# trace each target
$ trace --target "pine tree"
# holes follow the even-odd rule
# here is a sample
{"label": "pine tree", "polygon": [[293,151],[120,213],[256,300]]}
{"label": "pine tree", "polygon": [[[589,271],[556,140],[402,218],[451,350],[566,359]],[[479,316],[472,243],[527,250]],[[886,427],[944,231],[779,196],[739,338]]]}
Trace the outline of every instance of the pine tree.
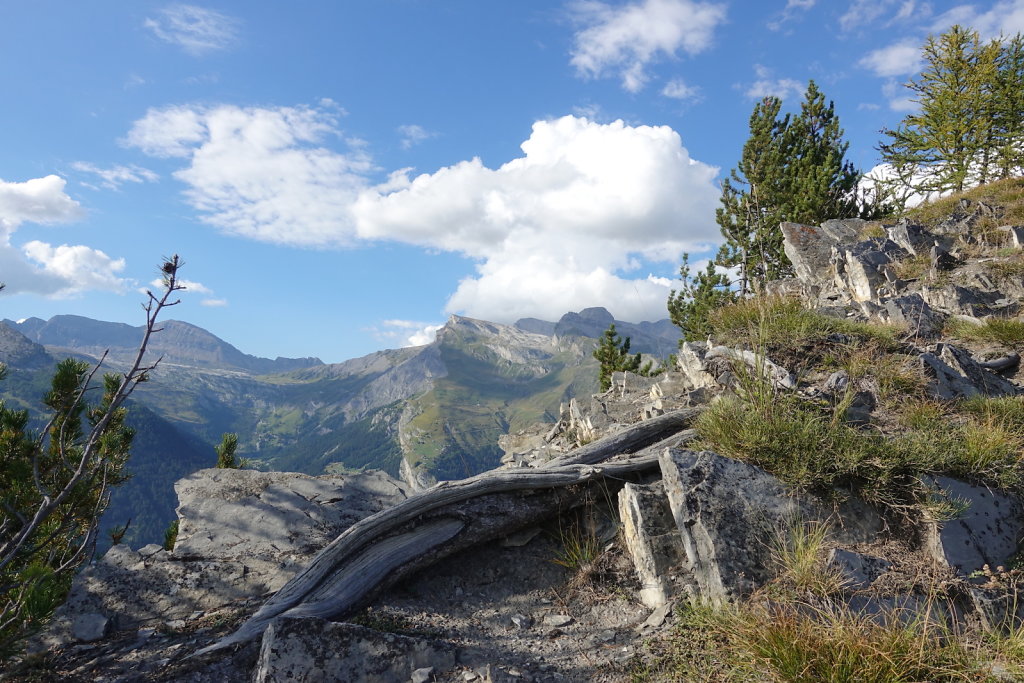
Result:
{"label": "pine tree", "polygon": [[721,266],[739,267],[741,291],[746,292],[751,283],[788,275],[790,266],[782,250],[781,234],[776,235],[778,224],[784,219],[779,202],[785,187],[785,160],[789,156],[788,143],[789,114],[778,120],[781,103],[779,98],[770,95],[756,105],[749,120],[750,136],[744,145],[740,161],[722,184],[721,207],[716,210],[716,218],[725,239],[716,259]]}
{"label": "pine tree", "polygon": [[740,268],[740,293],[758,289],[763,282],[792,275],[792,267],[784,252],[780,222],[819,223],[827,219],[855,216],[872,217],[885,209],[881,205],[861,201],[857,188],[861,175],[844,157],[849,145],[842,140],[843,132],[831,101],[826,105],[825,98],[814,82],[810,80],[798,117],[787,114],[780,118],[781,100],[773,96],[765,98],[755,106],[750,119],[750,136],[744,146],[740,161],[722,187],[721,206],[715,214],[725,241],[716,258],[718,265]]}
{"label": "pine tree", "polygon": [[233,433],[223,433],[221,443],[215,447],[215,451],[218,457],[216,467],[224,469],[238,469],[243,465],[240,461],[236,459],[235,453],[237,448],[238,440],[237,434]]}
{"label": "pine tree", "polygon": [[680,291],[671,290],[667,305],[670,319],[682,332],[681,344],[687,341],[700,341],[706,339],[711,332],[709,321],[710,312],[735,300],[736,296],[725,273],[717,271],[713,262],[709,261],[705,270],[690,278],[689,255],[684,253],[680,274],[683,285]]}
{"label": "pine tree", "polygon": [[810,80],[801,109],[800,115],[794,119],[789,129],[790,141],[787,179],[789,203],[786,207],[787,221],[816,224],[831,218],[846,218],[873,211],[875,207],[862,207],[856,190],[862,174],[844,158],[850,144],[843,141],[843,133],[832,100],[826,106],[825,97],[814,82]]}
{"label": "pine tree", "polygon": [[630,338],[621,339],[617,332],[613,322],[604,333],[592,355],[600,362],[599,377],[600,391],[607,391],[611,385],[611,377],[614,372],[627,371],[644,376],[649,376],[658,372],[652,372],[652,361],[643,362],[640,353],[630,355]]}
{"label": "pine tree", "polygon": [[[163,262],[163,291],[159,296],[147,291],[145,331],[133,364],[125,372],[104,374],[100,388],[95,386],[99,369],[75,358],[59,362],[43,402],[50,416],[41,434],[31,431],[29,411],[12,409],[0,401],[0,659],[17,648],[19,641],[40,627],[51,611],[65,599],[74,571],[90,557],[95,544],[98,520],[109,502],[110,488],[127,479],[124,470],[134,433],[126,424],[125,402],[139,383],[144,382],[157,363],[143,364],[150,337],[156,330],[156,318],[164,308],[177,304],[169,298],[183,287],[176,278],[180,262],[177,255]],[[87,399],[100,389],[95,403]]]}
{"label": "pine tree", "polygon": [[994,86],[992,90],[992,110],[994,134],[996,148],[993,156],[996,174],[1001,178],[1006,178],[1024,173],[1024,37],[1020,33],[1001,43],[996,65]]}

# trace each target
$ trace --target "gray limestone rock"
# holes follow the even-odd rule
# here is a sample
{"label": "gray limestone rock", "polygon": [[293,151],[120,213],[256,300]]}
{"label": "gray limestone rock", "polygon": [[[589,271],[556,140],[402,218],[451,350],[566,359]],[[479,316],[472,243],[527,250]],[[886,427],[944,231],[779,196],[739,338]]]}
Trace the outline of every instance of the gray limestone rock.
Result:
{"label": "gray limestone rock", "polygon": [[891,563],[883,558],[863,554],[835,547],[830,553],[826,564],[834,568],[841,574],[846,589],[859,590],[868,588],[872,582],[884,573],[891,567]]}
{"label": "gray limestone rock", "polygon": [[838,298],[841,294],[836,285],[833,275],[832,254],[833,248],[840,243],[823,228],[798,223],[784,222],[779,225],[784,237],[783,245],[785,253],[792,263],[797,277],[802,284],[805,293],[810,299]]}
{"label": "gray limestone rock", "polygon": [[970,288],[954,284],[943,284],[945,285],[925,286],[921,288],[921,294],[926,303],[935,309],[949,314],[959,314],[977,317],[989,314],[997,305],[997,301],[1000,297],[998,292]]}
{"label": "gray limestone rock", "polygon": [[456,650],[448,643],[381,632],[352,624],[331,622],[314,618],[283,618],[274,619],[265,633],[252,680],[256,683],[268,683],[280,681],[345,681],[351,683],[392,683],[411,680],[413,673],[428,668],[438,672],[448,672],[456,666]]}
{"label": "gray limestone rock", "polygon": [[935,477],[932,482],[952,501],[963,501],[970,507],[954,520],[930,523],[926,526],[924,548],[935,560],[956,570],[965,577],[987,564],[993,569],[1006,563],[1007,559],[1017,551],[1019,539],[1024,535],[1024,509],[1020,500],[1015,497],[946,477]]}
{"label": "gray limestone rock", "polygon": [[149,622],[162,623],[189,618],[193,613],[275,590],[296,573],[313,555],[353,523],[406,498],[400,483],[383,473],[374,471],[351,475],[315,477],[300,474],[259,472],[250,470],[212,469],[198,471],[178,482],[180,529],[174,551],[169,553],[154,545],[135,551],[123,544],[113,546],[100,560],[77,575],[66,603],[58,610],[43,643],[65,642],[80,615],[99,614],[119,629],[136,628]]}
{"label": "gray limestone rock", "polygon": [[942,400],[951,400],[957,398],[969,398],[979,393],[975,386],[932,353],[927,352],[920,355],[919,359],[927,375],[931,376],[930,392],[933,396]]}
{"label": "gray limestone rock", "polygon": [[1021,392],[1020,388],[1002,377],[990,371],[974,360],[966,350],[950,344],[941,344],[938,349],[939,357],[950,367],[964,377],[976,388],[978,393],[990,396],[1012,396]]}
{"label": "gray limestone rock", "polygon": [[71,628],[71,634],[76,640],[84,642],[93,642],[101,639],[106,636],[110,629],[112,621],[102,614],[91,612],[78,615],[74,618]]}
{"label": "gray limestone rock", "polygon": [[872,239],[850,245],[833,247],[830,259],[833,267],[835,281],[838,288],[853,301],[877,301],[885,284],[895,281],[893,262],[908,255],[899,245],[888,239]]}
{"label": "gray limestone rock", "polygon": [[715,603],[730,601],[748,595],[771,578],[771,539],[781,533],[796,519],[811,519],[818,515],[814,505],[793,495],[778,479],[759,468],[706,451],[700,452],[666,449],[660,459],[664,483],[686,558],[683,568],[691,574],[699,598]]}
{"label": "gray limestone rock", "polygon": [[687,387],[691,389],[717,389],[721,387],[714,377],[705,368],[705,356],[707,352],[707,345],[701,342],[684,342],[677,353],[677,369],[681,374]]}
{"label": "gray limestone rock", "polygon": [[748,350],[733,349],[725,346],[714,346],[708,350],[705,356],[705,361],[720,360],[725,361],[729,364],[741,363],[772,383],[776,388],[791,390],[797,388],[796,380],[789,371],[773,362],[764,355],[760,355]]}
{"label": "gray limestone rock", "polygon": [[1013,226],[1008,225],[998,227],[997,230],[1007,233],[1010,246],[1017,248],[1024,248],[1024,226]]}
{"label": "gray limestone rock", "polygon": [[935,237],[921,226],[909,223],[904,219],[893,225],[885,225],[885,230],[889,238],[909,253],[915,255],[926,252],[935,244]]}
{"label": "gray limestone rock", "polygon": [[929,253],[931,268],[934,272],[939,272],[952,270],[960,263],[958,259],[941,247],[936,245],[932,247]]}
{"label": "gray limestone rock", "polygon": [[924,300],[920,294],[914,293],[908,295],[883,299],[881,311],[879,316],[886,322],[902,326],[917,336],[926,337],[934,337],[941,334],[945,321],[945,316],[933,310]]}
{"label": "gray limestone rock", "polygon": [[627,552],[631,558],[641,585],[640,598],[647,607],[656,608],[665,605],[675,592],[680,568],[684,558],[682,545],[662,483],[656,482],[648,485],[626,483],[618,497],[619,514],[622,525],[622,536]]}
{"label": "gray limestone rock", "polygon": [[855,218],[848,219],[830,219],[821,224],[820,228],[822,232],[835,242],[839,244],[847,244],[859,241],[865,229],[871,222],[863,219]]}

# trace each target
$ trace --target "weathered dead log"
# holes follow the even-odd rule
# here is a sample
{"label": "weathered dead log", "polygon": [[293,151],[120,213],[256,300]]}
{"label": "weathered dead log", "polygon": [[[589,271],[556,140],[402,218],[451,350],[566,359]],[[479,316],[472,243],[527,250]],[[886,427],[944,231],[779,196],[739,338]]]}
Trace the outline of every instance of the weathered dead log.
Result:
{"label": "weathered dead log", "polygon": [[686,428],[702,411],[703,407],[693,407],[671,412],[633,425],[619,432],[605,437],[544,463],[542,467],[557,467],[572,464],[595,464],[616,455],[635,453],[664,439],[669,438]]}
{"label": "weathered dead log", "polygon": [[443,482],[392,507],[357,522],[321,551],[304,570],[290,580],[233,634],[193,654],[197,656],[251,640],[262,634],[271,620],[279,615],[341,617],[362,605],[375,590],[457,551],[486,540],[497,538],[583,503],[585,499],[577,487],[654,469],[659,465],[655,454],[594,466],[575,464],[551,467],[495,470],[460,481]]}

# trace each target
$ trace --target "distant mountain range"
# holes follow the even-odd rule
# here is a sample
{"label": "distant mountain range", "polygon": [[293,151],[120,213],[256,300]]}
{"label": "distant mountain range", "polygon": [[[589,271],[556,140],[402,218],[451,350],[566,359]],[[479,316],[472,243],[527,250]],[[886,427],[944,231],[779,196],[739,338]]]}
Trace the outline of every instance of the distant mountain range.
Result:
{"label": "distant mountain range", "polygon": [[[135,476],[116,491],[102,525],[109,527],[133,519],[127,538],[133,545],[162,541],[163,531],[174,517],[173,481],[197,469],[215,464],[214,446],[225,431],[239,434],[239,454],[258,468],[317,473],[376,467],[415,482],[466,477],[499,465],[498,436],[540,420],[555,420],[561,402],[596,391],[597,369],[591,354],[596,340],[613,321],[622,337],[630,336],[632,350],[663,358],[676,350],[679,332],[669,321],[635,324],[617,321],[602,307],[566,314],[557,323],[527,318],[508,326],[453,315],[431,343],[423,346],[381,351],[338,364],[325,364],[315,358],[260,358],[248,355],[196,325],[168,320],[151,340],[151,355],[163,358],[151,381],[140,386],[133,398],[131,421],[138,433],[129,466]],[[0,396],[41,416],[40,400],[56,360],[71,355],[95,362],[106,350],[106,366],[116,370],[132,362],[143,328],[63,314],[46,321],[36,318],[0,324],[0,360],[10,368],[9,378],[0,385]]]}

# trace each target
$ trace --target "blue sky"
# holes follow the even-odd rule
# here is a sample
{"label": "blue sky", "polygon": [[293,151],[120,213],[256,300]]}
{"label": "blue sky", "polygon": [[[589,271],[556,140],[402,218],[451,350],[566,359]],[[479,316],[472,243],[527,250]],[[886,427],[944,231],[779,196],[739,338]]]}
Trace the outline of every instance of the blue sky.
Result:
{"label": "blue sky", "polygon": [[249,353],[265,356],[318,356],[329,363],[430,338],[427,332],[452,312],[506,323],[527,316],[555,319],[567,311],[602,304],[623,320],[665,318],[664,302],[684,249],[705,256],[717,247],[718,182],[737,161],[756,99],[774,93],[796,108],[808,79],[814,79],[837,107],[855,165],[867,171],[875,165],[879,129],[896,125],[912,104],[902,84],[919,69],[918,48],[927,35],[961,22],[989,37],[1024,30],[1024,0],[964,3],[908,0],[628,0],[331,0],[176,3],[114,0],[5,2],[0,19],[0,282],[0,316],[16,319],[70,313],[140,325],[139,291],[155,278],[160,256],[179,253],[191,286],[170,316],[202,326]]}

